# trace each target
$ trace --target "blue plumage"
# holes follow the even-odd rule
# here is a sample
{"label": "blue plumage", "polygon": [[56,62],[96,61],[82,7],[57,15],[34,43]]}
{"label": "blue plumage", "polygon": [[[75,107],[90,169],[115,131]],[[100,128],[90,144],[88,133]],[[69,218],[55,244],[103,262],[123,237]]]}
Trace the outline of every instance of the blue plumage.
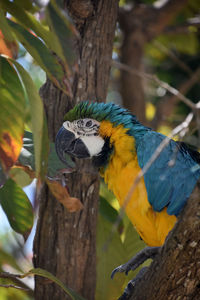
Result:
{"label": "blue plumage", "polygon": [[[164,149],[156,160],[151,166],[144,177],[146,187],[149,201],[155,211],[160,211],[167,206],[167,212],[171,215],[178,215],[192,192],[197,181],[200,176],[200,168],[195,168],[198,163],[192,157],[189,150],[184,146],[184,148],[180,147],[175,141],[171,140],[169,143]],[[147,131],[143,138],[137,143],[137,152],[138,162],[141,168],[143,168],[155,151],[158,146],[166,137],[163,135],[153,131]]]}
{"label": "blue plumage", "polygon": [[[186,146],[180,144],[172,140],[169,143],[164,149],[156,160],[151,166],[144,176],[144,179],[149,201],[155,211],[161,211],[166,206],[168,214],[177,216],[180,212],[195,186],[196,182],[200,177],[200,154],[194,151],[189,150]],[[66,114],[65,119],[71,121],[83,118],[93,118],[100,122],[104,120],[107,120],[114,124],[114,126],[121,125],[128,129],[127,134],[134,137],[135,141],[138,162],[140,167],[143,168],[155,151],[159,145],[166,137],[163,135],[154,131],[138,122],[136,118],[125,109],[112,103],[96,103],[82,102],[74,107],[74,108]]]}

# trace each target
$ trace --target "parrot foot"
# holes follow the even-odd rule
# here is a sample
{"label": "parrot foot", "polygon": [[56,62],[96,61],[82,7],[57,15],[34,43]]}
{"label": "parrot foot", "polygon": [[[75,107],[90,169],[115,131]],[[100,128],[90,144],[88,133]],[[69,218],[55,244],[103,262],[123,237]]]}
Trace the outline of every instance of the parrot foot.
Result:
{"label": "parrot foot", "polygon": [[132,295],[134,287],[137,281],[142,278],[145,272],[147,271],[148,267],[143,267],[138,273],[136,277],[128,282],[128,283],[125,289],[124,290],[123,294],[117,299],[120,300],[126,300],[130,299],[131,294]]}
{"label": "parrot foot", "polygon": [[[123,272],[127,275],[130,270],[132,270],[133,271],[149,258],[154,259],[155,257],[159,252],[161,248],[162,247],[147,247],[145,248],[139,252],[126,263],[120,266],[113,270],[111,277],[113,279],[115,274],[118,272],[122,273]],[[147,271],[148,267],[143,267],[138,273],[135,278],[130,281],[129,282],[123,293],[118,300],[126,300],[130,299],[131,296],[134,288],[137,281],[141,279],[146,271]]]}
{"label": "parrot foot", "polygon": [[144,262],[149,258],[154,259],[154,257],[158,254],[161,247],[147,247],[145,248],[139,252],[126,263],[122,265],[121,265],[114,269],[111,275],[112,280],[117,272],[123,273],[123,272],[127,275],[130,270],[134,271],[137,268]]}

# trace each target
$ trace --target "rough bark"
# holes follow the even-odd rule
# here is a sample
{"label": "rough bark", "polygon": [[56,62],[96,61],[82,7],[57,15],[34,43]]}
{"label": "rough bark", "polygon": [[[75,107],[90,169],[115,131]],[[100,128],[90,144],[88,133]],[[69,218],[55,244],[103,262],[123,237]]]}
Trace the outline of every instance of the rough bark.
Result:
{"label": "rough bark", "polygon": [[[119,15],[119,20],[120,28],[122,29],[124,37],[121,49],[121,62],[139,71],[143,71],[144,67],[144,50],[147,43],[160,34],[173,19],[176,15],[186,4],[189,0],[178,1],[180,0],[169,0],[162,7],[158,8],[152,6],[141,4],[134,5],[134,7],[130,10],[121,9]],[[145,107],[144,84],[142,79],[136,75],[130,74],[122,70],[121,75],[121,93],[124,105],[126,107],[134,113],[143,124],[146,120],[145,115]]]}
{"label": "rough bark", "polygon": [[130,299],[139,300],[196,300],[200,299],[200,237],[199,233],[200,229],[200,183],[198,183],[195,189],[181,215],[179,220],[174,229],[169,235],[163,247],[160,255],[158,255],[151,265],[149,269],[135,287],[132,295]]}
{"label": "rough bark", "polygon": [[[69,287],[73,289],[89,300],[94,300],[96,273],[96,228],[98,205],[98,185],[99,187],[98,175],[89,162],[80,162],[77,167],[78,171],[72,174],[67,177],[67,184],[71,195],[77,197],[83,202],[84,208],[81,212],[72,213],[68,213],[64,207],[53,197],[46,185],[44,185],[41,192],[40,201],[39,215],[34,245],[34,265],[45,269],[52,273],[60,279]],[[88,99],[96,101],[105,100],[109,78],[110,62],[117,14],[118,0],[98,0],[94,1],[74,0],[66,1],[65,4],[79,31],[81,38],[75,42],[80,63],[79,71],[75,76],[73,86],[74,100],[70,99],[60,91],[49,81],[41,88],[41,95],[44,101],[50,139],[54,140],[57,131],[61,125],[65,113],[75,102]],[[59,287],[36,276],[35,299],[39,300],[60,299],[58,300],[70,299],[62,291]]]}

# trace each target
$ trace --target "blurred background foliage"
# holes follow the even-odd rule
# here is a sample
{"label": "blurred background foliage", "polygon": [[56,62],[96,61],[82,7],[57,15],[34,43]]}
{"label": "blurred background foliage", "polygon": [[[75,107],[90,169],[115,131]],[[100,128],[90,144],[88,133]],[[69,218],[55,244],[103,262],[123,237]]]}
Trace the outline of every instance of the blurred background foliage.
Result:
{"label": "blurred background foliage", "polygon": [[[142,59],[142,68],[144,72],[154,74],[160,79],[179,90],[195,103],[199,101],[200,87],[200,7],[199,0],[190,0],[167,27],[157,36],[150,41],[145,43],[145,49]],[[118,219],[119,211],[118,202],[101,181],[97,242],[97,279],[96,300],[116,299],[122,292],[127,283],[134,275],[133,273],[128,276],[117,274],[113,280],[110,279],[110,274],[115,267],[125,262],[145,246],[125,215],[113,232],[113,227]],[[179,124],[187,115],[190,109],[176,97],[170,94],[163,88],[142,77],[142,84],[144,91],[144,120],[146,124],[167,135],[172,128]],[[32,248],[32,241],[34,234],[34,229],[25,245],[21,236],[16,233],[10,228],[1,210],[0,253],[0,271],[25,272],[31,268]],[[35,57],[20,42],[8,45],[1,30],[0,41],[0,53],[5,54],[17,60],[31,76],[38,90],[46,79],[45,71],[48,66],[42,68]],[[12,2],[22,8],[26,15],[40,23],[45,31],[47,27],[51,12],[45,15],[42,1],[21,1],[17,0],[11,1],[0,0],[0,4],[5,9],[6,5]],[[33,299],[33,280],[24,280],[23,285],[29,291],[23,291],[12,288],[6,288],[0,287],[0,300],[15,299]],[[126,105],[120,90],[121,82],[121,71],[113,65],[111,72],[109,90],[107,100]],[[121,49],[125,34],[117,23],[116,33],[113,50],[113,59],[123,62]],[[127,11],[141,5],[158,5],[163,1],[143,0],[120,0],[120,8]],[[68,45],[68,55],[63,54],[67,48],[58,37],[59,46],[56,50],[63,60],[66,72],[70,78],[73,71],[70,65],[65,64],[73,51],[72,46]],[[191,125],[190,131],[186,134],[185,141],[199,148],[199,139],[196,120]],[[13,13],[8,9],[7,17],[21,24],[27,30],[28,26],[21,16],[20,22]],[[34,202],[34,194],[35,184],[33,188],[28,190],[28,196],[32,201],[34,209],[37,209]],[[58,83],[54,70],[50,70],[49,73],[60,88],[64,89],[63,83]],[[0,279],[0,284],[10,284],[10,280]],[[30,129],[28,121],[24,127]],[[69,85],[65,90],[70,93]],[[59,32],[55,28],[54,35]],[[39,34],[35,31],[31,28],[34,34]]]}

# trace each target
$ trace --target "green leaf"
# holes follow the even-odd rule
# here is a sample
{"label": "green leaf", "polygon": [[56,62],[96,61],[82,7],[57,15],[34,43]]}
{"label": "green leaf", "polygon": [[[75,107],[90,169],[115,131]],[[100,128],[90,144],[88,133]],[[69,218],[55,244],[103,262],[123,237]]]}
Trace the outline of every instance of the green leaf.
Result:
{"label": "green leaf", "polygon": [[36,6],[37,4],[35,0],[34,2],[31,0],[14,0],[15,3],[19,5],[21,5],[22,8],[32,12],[36,12],[37,10]]}
{"label": "green leaf", "polygon": [[111,236],[111,232],[113,224],[105,219],[101,216],[99,216],[97,231],[97,283],[95,300],[105,300],[118,299],[122,293],[124,285],[127,277],[123,275],[125,274],[120,274],[121,276],[116,275],[112,281],[111,276],[110,278],[112,270],[126,261],[125,253],[122,241],[120,235],[117,230]]}
{"label": "green leaf", "polygon": [[[115,207],[115,209],[117,204],[117,208],[117,209],[119,208],[119,204],[116,198],[113,193],[109,190],[107,186],[103,180],[101,180],[100,189],[100,195],[105,199],[106,199],[107,202],[110,202],[108,203],[114,207]],[[115,205],[113,206],[113,203],[115,203],[116,205]]]}
{"label": "green leaf", "polygon": [[24,69],[20,64],[13,60],[11,60],[17,69],[21,77],[25,87],[29,102],[32,128],[34,143],[35,163],[36,177],[40,176],[43,178],[46,173],[47,163],[48,159],[49,145],[47,127],[44,116],[44,112],[43,105],[42,101],[34,84],[30,76]]}
{"label": "green leaf", "polygon": [[[102,216],[107,220],[113,224],[117,221],[118,215],[118,211],[112,207],[109,203],[104,197],[100,196],[100,200],[99,211]],[[123,221],[121,220],[118,227],[119,232],[121,232],[123,229]]]}
{"label": "green leaf", "polygon": [[[52,39],[54,39],[52,33],[35,18],[35,16],[25,10],[25,8],[24,4],[20,3],[17,4],[16,1],[12,2],[8,0],[1,0],[0,7],[6,11],[14,17],[18,22],[19,23],[28,30],[33,30],[35,34],[42,38],[48,46],[53,45]],[[25,2],[28,0],[19,0],[21,3],[21,1]]]}
{"label": "green leaf", "polygon": [[[146,245],[140,238],[138,234],[134,228],[132,223],[129,221],[125,234],[124,243],[123,242],[124,248],[125,250],[126,248],[126,260],[128,261],[130,259],[146,246]],[[134,277],[134,275],[131,276]]]}
{"label": "green leaf", "polygon": [[194,55],[198,53],[199,45],[198,39],[198,35],[197,34],[193,32],[189,32],[188,34],[182,33],[176,34],[160,35],[158,39],[158,41],[159,41],[168,48],[176,49],[178,52],[190,55]]}
{"label": "green leaf", "polygon": [[66,287],[59,279],[49,272],[43,269],[39,268],[34,268],[36,269],[31,269],[30,271],[25,274],[19,277],[23,278],[30,275],[36,275],[47,278],[55,283],[61,287],[65,292],[65,293],[71,297],[71,299],[76,300],[86,300],[81,296],[79,295],[71,289]]}
{"label": "green leaf", "polygon": [[99,211],[102,216],[106,219],[112,223],[116,222],[118,215],[118,214],[117,210],[112,207],[104,197],[100,196],[100,202]]}
{"label": "green leaf", "polygon": [[6,174],[5,174],[1,165],[0,163],[0,188],[4,185],[7,179]]}
{"label": "green leaf", "polygon": [[9,174],[10,178],[12,178],[19,186],[23,188],[23,187],[27,186],[32,183],[33,178],[31,178],[26,170],[21,167],[17,166],[15,166],[10,169]]}
{"label": "green leaf", "polygon": [[40,66],[47,74],[48,76],[54,84],[65,92],[67,93],[67,92],[69,88],[68,85],[66,88],[64,81],[63,82],[64,78],[65,75],[61,65],[59,63],[56,57],[45,45],[42,41],[20,25],[8,19],[8,23],[10,27],[11,27],[17,38],[31,55],[37,62]]}
{"label": "green leaf", "polygon": [[[124,226],[114,232],[113,231],[113,225],[116,221],[118,217],[118,211],[109,204],[105,198],[100,197],[101,201],[100,206],[100,214],[98,222],[97,239],[97,279],[96,300],[101,300],[108,299],[106,300],[118,299],[121,294],[123,293],[124,289],[130,280],[135,277],[140,268],[139,268],[134,272],[130,272],[127,277],[124,274],[116,273],[113,280],[111,280],[110,276],[113,269],[122,264],[125,263],[138,252],[145,247],[144,242],[140,240],[139,235],[138,235],[129,219],[125,215],[121,223]],[[104,188],[105,191],[105,185]]]}
{"label": "green leaf", "polygon": [[59,54],[63,61],[65,61],[65,67],[67,67],[67,62],[73,65],[75,61],[75,55],[74,48],[72,44],[72,40],[74,33],[78,35],[72,23],[67,17],[63,15],[61,9],[59,8],[54,0],[51,0],[48,5],[46,9],[48,20],[50,27],[54,34],[54,36],[57,40],[56,46]]}
{"label": "green leaf", "polygon": [[23,272],[23,270],[21,268],[19,263],[18,265],[17,259],[12,255],[6,251],[2,249],[2,246],[0,249],[0,266],[4,265],[6,265],[4,264],[9,265],[17,270],[21,272]]}
{"label": "green leaf", "polygon": [[[36,20],[36,18],[24,9],[21,4],[17,4],[8,0],[2,0],[0,5],[4,10],[9,12],[17,21],[23,28],[29,31],[31,30],[39,37],[45,42],[47,48],[53,50],[51,51],[55,53],[62,59],[62,67],[64,67],[66,73],[70,76],[70,72],[68,64],[74,64],[75,59],[75,55],[72,44],[72,38],[74,34],[78,36],[78,33],[72,23],[66,15],[63,15],[62,11],[57,5],[55,1],[51,1],[46,8],[46,13],[48,21],[49,28]],[[70,84],[67,80],[65,75],[65,87],[62,88],[67,88],[71,92],[70,88]],[[60,79],[62,82],[63,74]],[[52,53],[53,59],[56,59]],[[44,70],[44,66],[40,65],[42,66]],[[17,37],[19,38],[19,34]],[[58,63],[58,61],[55,62]]]}
{"label": "green leaf", "polygon": [[15,40],[15,39],[11,30],[10,26],[8,24],[6,17],[5,18],[4,13],[1,9],[0,11],[0,27],[4,37],[5,37],[7,41],[11,41],[11,42]]}
{"label": "green leaf", "polygon": [[22,189],[11,179],[9,179],[6,183],[0,190],[0,202],[5,213],[12,228],[17,232],[21,234],[26,238],[30,232],[33,225],[33,212],[31,204],[28,198]]}
{"label": "green leaf", "polygon": [[5,57],[0,56],[0,93],[1,97],[0,104],[1,107],[0,112],[0,159],[3,167],[6,171],[10,169],[17,159],[21,150],[22,144],[22,139],[24,130],[25,112],[25,101],[24,92],[20,81],[16,71]]}
{"label": "green leaf", "polygon": [[[3,300],[12,300],[10,299],[19,300],[28,300],[33,299],[33,292],[31,290],[27,289],[27,291],[25,291],[13,288],[5,288],[1,287],[0,295],[0,299]],[[6,279],[1,279],[0,283],[3,284],[12,284],[16,285],[16,283],[10,280]],[[27,296],[30,295],[30,297]]]}

